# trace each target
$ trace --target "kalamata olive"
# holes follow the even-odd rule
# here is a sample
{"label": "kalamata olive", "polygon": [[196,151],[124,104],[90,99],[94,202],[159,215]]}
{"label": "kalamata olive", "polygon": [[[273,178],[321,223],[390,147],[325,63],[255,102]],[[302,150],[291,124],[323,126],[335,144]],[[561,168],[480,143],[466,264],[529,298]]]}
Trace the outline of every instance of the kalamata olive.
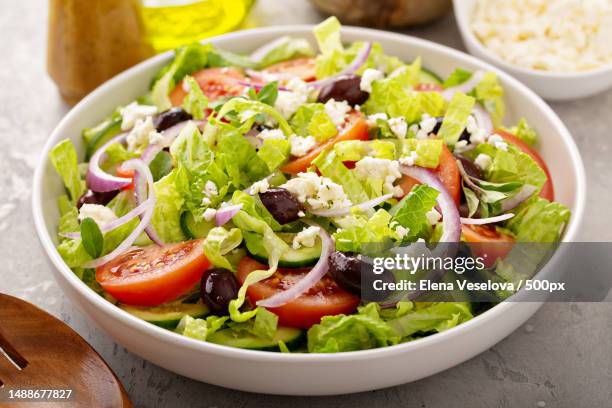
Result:
{"label": "kalamata olive", "polygon": [[369,95],[367,92],[362,91],[360,87],[361,77],[357,75],[349,74],[338,77],[337,79],[321,88],[318,98],[318,102],[324,103],[331,99],[338,101],[345,101],[352,106],[363,104],[367,99]]}
{"label": "kalamata olive", "polygon": [[470,176],[478,179],[482,179],[483,178],[483,174],[481,169],[477,166],[470,160],[461,155],[456,154],[455,157],[456,158],[460,161],[466,173]]}
{"label": "kalamata olive", "polygon": [[301,210],[300,202],[287,190],[283,188],[271,188],[266,191],[258,194],[263,204],[273,217],[277,221],[281,224],[285,224],[299,219],[299,213]]}
{"label": "kalamata olive", "polygon": [[153,123],[157,131],[160,132],[169,128],[181,122],[192,119],[192,115],[187,112],[179,107],[175,107],[160,113],[153,118]]}
{"label": "kalamata olive", "polygon": [[87,190],[79,199],[77,203],[77,208],[79,209],[85,204],[94,204],[105,205],[109,203],[120,191],[120,190],[111,191],[107,192],[94,192],[91,190]]}
{"label": "kalamata olive", "polygon": [[394,278],[391,272],[384,270],[382,274],[374,274],[372,265],[362,261],[359,256],[352,253],[346,253],[338,251],[334,251],[329,257],[329,272],[339,286],[351,293],[361,296],[362,300],[369,301],[381,301],[387,298],[390,293],[386,290],[378,290],[374,288],[374,281],[379,280],[383,282],[394,282]]}
{"label": "kalamata olive", "polygon": [[239,284],[234,274],[229,270],[221,268],[214,268],[205,272],[202,278],[200,291],[203,302],[206,304],[212,313],[222,315],[227,314],[230,301],[236,298],[238,293]]}
{"label": "kalamata olive", "polygon": [[[444,116],[439,116],[441,117],[436,117],[436,124],[433,130],[432,129],[432,133],[437,135],[440,130],[441,127],[444,120]],[[465,128],[459,138],[459,140],[464,140],[468,142],[469,142],[470,136],[470,135]]]}

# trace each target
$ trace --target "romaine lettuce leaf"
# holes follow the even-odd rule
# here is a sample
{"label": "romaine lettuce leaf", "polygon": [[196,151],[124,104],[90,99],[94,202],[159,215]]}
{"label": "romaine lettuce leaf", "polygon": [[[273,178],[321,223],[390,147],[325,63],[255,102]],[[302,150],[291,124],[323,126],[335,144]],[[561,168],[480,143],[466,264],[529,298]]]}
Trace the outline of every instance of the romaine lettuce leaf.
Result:
{"label": "romaine lettuce leaf", "polygon": [[234,271],[235,270],[233,266],[224,256],[225,255],[240,245],[242,241],[242,234],[239,228],[233,228],[229,231],[222,227],[215,227],[210,230],[204,241],[204,253],[208,259],[214,266],[223,268]]}
{"label": "romaine lettuce leaf", "polygon": [[518,242],[538,242],[549,243],[556,242],[560,239],[563,229],[569,220],[571,213],[569,209],[562,204],[555,202],[550,202],[542,198],[537,197],[524,203],[515,210],[516,215],[506,223],[506,227],[515,234]]}
{"label": "romaine lettuce leaf", "polygon": [[466,126],[473,107],[475,103],[475,99],[460,92],[456,92],[449,103],[442,125],[438,133],[439,137],[444,140],[447,145],[454,146]]}
{"label": "romaine lettuce leaf", "polygon": [[370,141],[352,140],[348,140],[335,143],[333,147],[334,152],[340,161],[358,161],[367,156],[384,159],[392,160],[396,160],[396,146],[394,142],[385,140],[374,140]]}
{"label": "romaine lettuce leaf", "polygon": [[329,150],[320,154],[312,163],[319,171],[323,176],[328,178],[342,186],[350,201],[355,205],[368,201],[370,198],[361,182],[358,179],[354,172],[348,169],[338,157],[333,150]]}
{"label": "romaine lettuce leaf", "polygon": [[505,114],[505,105],[503,100],[504,94],[504,90],[498,81],[497,76],[494,72],[486,72],[483,76],[480,82],[476,86],[472,93],[476,98],[478,102],[482,104],[491,115],[494,126],[497,127],[501,125]]}
{"label": "romaine lettuce leaf", "polygon": [[363,213],[356,212],[341,218],[334,219],[334,223],[338,226],[338,229],[333,235],[336,245],[336,250],[344,252],[361,252],[365,245],[376,243],[387,243],[399,239],[398,234],[389,225],[392,217],[388,212],[383,209],[379,209],[373,216],[369,216]]}
{"label": "romaine lettuce leaf", "polygon": [[185,200],[177,188],[177,181],[179,178],[177,168],[160,180],[154,183],[154,188],[156,199],[156,204],[152,219],[152,225],[162,241],[166,243],[179,242],[185,240],[185,237],[180,226],[180,217]]}
{"label": "romaine lettuce leaf", "polygon": [[294,129],[296,134],[303,137],[312,136],[318,141],[322,142],[336,135],[338,131],[332,120],[326,112],[323,104],[319,103],[309,103],[301,106],[292,117],[290,121],[290,125]]}
{"label": "romaine lettuce leaf", "polygon": [[469,303],[451,302],[443,303],[417,303],[415,309],[408,312],[402,316],[386,322],[392,330],[394,335],[404,338],[419,333],[440,332],[454,327],[463,322],[470,320],[473,316],[470,310]]}
{"label": "romaine lettuce leaf", "polygon": [[65,139],[52,148],[49,154],[49,157],[55,169],[62,179],[72,204],[76,204],[85,189],[85,184],[83,180],[81,180],[76,150],[71,140]]}
{"label": "romaine lettuce leaf", "polygon": [[411,152],[417,152],[417,157],[414,164],[421,167],[434,168],[438,167],[443,147],[443,140],[439,139],[405,139],[398,141],[401,147],[400,153],[398,158],[410,156]]}
{"label": "romaine lettuce leaf", "polygon": [[205,111],[208,106],[208,99],[200,87],[197,81],[192,76],[185,76],[184,82],[189,90],[188,94],[185,97],[182,105],[184,110],[192,115],[195,120],[200,120],[205,118]]}
{"label": "romaine lettuce leaf", "polygon": [[265,139],[262,145],[257,152],[257,156],[265,163],[269,173],[273,172],[286,162],[290,155],[291,146],[288,140],[284,139]]}
{"label": "romaine lettuce leaf", "polygon": [[502,128],[512,134],[530,146],[535,146],[538,141],[538,134],[536,130],[529,126],[525,118],[521,118],[517,126],[512,127],[508,128]]}
{"label": "romaine lettuce leaf", "polygon": [[306,39],[300,38],[282,37],[282,39],[277,46],[267,52],[261,59],[259,63],[259,68],[263,68],[279,62],[290,60],[300,57],[314,56],[314,52],[308,41]]}
{"label": "romaine lettuce leaf", "polygon": [[432,226],[428,223],[426,214],[433,209],[436,204],[436,199],[439,193],[437,190],[425,185],[420,184],[415,186],[407,196],[406,196],[390,211],[393,216],[392,220],[408,230],[408,233],[402,238],[405,240],[414,240],[418,238],[428,239],[431,234]]}

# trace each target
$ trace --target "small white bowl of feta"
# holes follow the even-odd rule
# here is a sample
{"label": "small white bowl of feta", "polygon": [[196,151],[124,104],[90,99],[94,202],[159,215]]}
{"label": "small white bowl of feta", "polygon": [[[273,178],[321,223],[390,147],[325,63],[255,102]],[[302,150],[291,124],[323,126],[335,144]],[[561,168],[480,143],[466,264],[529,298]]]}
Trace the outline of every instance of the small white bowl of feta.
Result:
{"label": "small white bowl of feta", "polygon": [[524,83],[545,99],[552,100],[567,100],[583,98],[612,88],[612,0],[454,0],[455,15],[464,43],[470,53],[505,70]]}

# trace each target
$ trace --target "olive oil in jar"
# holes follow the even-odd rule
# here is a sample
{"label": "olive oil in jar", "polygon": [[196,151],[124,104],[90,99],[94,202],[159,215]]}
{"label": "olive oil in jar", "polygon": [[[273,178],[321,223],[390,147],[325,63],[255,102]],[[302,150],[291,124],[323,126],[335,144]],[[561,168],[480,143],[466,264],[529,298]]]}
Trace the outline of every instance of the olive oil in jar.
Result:
{"label": "olive oil in jar", "polygon": [[182,45],[199,41],[205,38],[217,35],[234,30],[243,22],[254,0],[142,0],[143,6],[143,16],[149,39],[156,51],[159,52],[175,48]]}

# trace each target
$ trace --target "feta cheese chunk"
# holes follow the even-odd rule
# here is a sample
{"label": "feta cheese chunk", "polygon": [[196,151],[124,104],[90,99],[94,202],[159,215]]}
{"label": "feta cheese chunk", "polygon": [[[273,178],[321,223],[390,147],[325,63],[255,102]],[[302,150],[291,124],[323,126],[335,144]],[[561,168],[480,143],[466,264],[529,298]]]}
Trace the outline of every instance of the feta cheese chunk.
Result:
{"label": "feta cheese chunk", "polygon": [[342,125],[345,121],[347,115],[351,108],[346,101],[342,101],[338,102],[333,99],[329,99],[325,104],[325,111],[335,125],[338,126]]}
{"label": "feta cheese chunk", "polygon": [[270,187],[267,178],[258,181],[252,184],[251,188],[250,189],[250,194],[253,195],[261,193],[265,193],[269,188]]}
{"label": "feta cheese chunk", "polygon": [[83,204],[79,211],[78,220],[82,221],[86,218],[90,218],[94,220],[100,228],[116,220],[117,218],[116,214],[109,208],[105,206],[97,204]]}
{"label": "feta cheese chunk", "polygon": [[157,132],[153,123],[152,118],[153,117],[149,116],[144,119],[138,119],[136,123],[126,138],[128,146],[128,150],[133,152],[139,149],[147,146],[151,138],[156,138],[156,134]]}
{"label": "feta cheese chunk", "polygon": [[398,160],[400,164],[407,166],[414,166],[418,157],[418,155],[416,151],[411,151],[409,155],[410,156],[406,156],[402,157]]}
{"label": "feta cheese chunk", "polygon": [[434,225],[435,225],[439,222],[441,218],[441,215],[437,210],[433,209],[426,213],[426,217],[429,224],[433,226]]}
{"label": "feta cheese chunk", "polygon": [[384,78],[384,74],[379,70],[367,68],[363,73],[360,83],[360,89],[365,92],[372,93],[372,83],[377,80],[381,80]]}
{"label": "feta cheese chunk", "polygon": [[503,151],[507,151],[508,147],[507,143],[505,143],[503,138],[500,135],[496,134],[492,134],[488,139],[488,143]]}
{"label": "feta cheese chunk", "polygon": [[125,131],[130,129],[135,126],[136,122],[139,120],[145,119],[147,116],[151,116],[157,113],[158,110],[156,106],[146,105],[140,105],[136,102],[133,102],[128,105],[120,109],[120,113],[122,117],[121,130]]}
{"label": "feta cheese chunk", "polygon": [[279,91],[278,96],[275,103],[275,107],[281,114],[285,119],[289,119],[298,110],[300,106],[307,103],[308,98],[307,95],[301,93],[285,91]]}
{"label": "feta cheese chunk", "polygon": [[405,139],[408,129],[407,123],[403,117],[398,117],[396,118],[392,118],[388,120],[389,127],[396,137],[400,139]]}
{"label": "feta cheese chunk", "polygon": [[484,171],[485,171],[490,167],[492,163],[492,159],[489,155],[483,154],[478,154],[478,155],[474,161],[474,164]]}
{"label": "feta cheese chunk", "polygon": [[316,139],[312,136],[302,137],[295,135],[289,136],[289,140],[291,147],[291,155],[296,157],[300,157],[304,156],[311,150],[316,146]]}
{"label": "feta cheese chunk", "polygon": [[399,225],[395,227],[395,231],[398,235],[400,239],[402,239],[409,233],[410,229],[408,228],[406,228],[400,225]]}
{"label": "feta cheese chunk", "polygon": [[369,157],[365,157],[357,162],[355,166],[355,173],[358,178],[362,180],[373,179],[383,179],[383,194],[392,194],[397,197],[404,195],[401,187],[392,185],[396,180],[402,177],[402,174],[399,169],[400,164],[397,160],[392,160]]}
{"label": "feta cheese chunk", "polygon": [[320,227],[314,226],[309,227],[305,228],[294,237],[292,244],[293,249],[298,249],[301,247],[312,247],[315,245],[316,239],[320,232]]}
{"label": "feta cheese chunk", "polygon": [[217,211],[216,209],[215,209],[210,208],[206,209],[203,215],[205,220],[207,221],[211,221],[214,219],[215,219]]}
{"label": "feta cheese chunk", "polygon": [[305,173],[299,173],[297,177],[291,179],[281,186],[286,189],[297,198],[300,203],[306,204],[313,210],[321,209],[344,208],[351,207],[352,204],[343,190],[342,186],[325,177],[320,177],[315,173],[307,172]]}
{"label": "feta cheese chunk", "polygon": [[278,129],[263,129],[256,137],[262,140],[275,139],[285,139],[285,136],[282,130]]}
{"label": "feta cheese chunk", "polygon": [[204,194],[209,197],[217,196],[218,194],[218,189],[216,185],[213,181],[209,180],[205,183],[204,192]]}

